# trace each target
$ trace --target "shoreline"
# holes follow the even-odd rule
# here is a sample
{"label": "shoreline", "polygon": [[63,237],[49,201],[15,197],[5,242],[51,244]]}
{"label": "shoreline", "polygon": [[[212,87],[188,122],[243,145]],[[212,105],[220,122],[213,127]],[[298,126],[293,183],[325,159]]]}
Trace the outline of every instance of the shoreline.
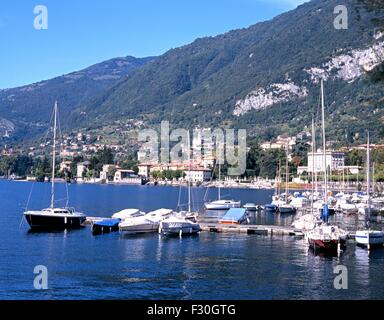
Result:
{"label": "shoreline", "polygon": [[[277,188],[274,186],[259,186],[252,184],[238,184],[226,185],[204,184],[205,183],[197,185],[193,183],[192,187],[197,188],[213,188],[217,189],[219,187],[222,189],[230,189],[253,190],[273,190]],[[95,182],[86,182],[71,182],[68,184],[89,185],[100,185],[123,186],[141,186],[164,187],[186,187],[189,185],[186,183],[156,183],[158,184],[151,183],[143,184],[145,185],[130,183],[119,183],[111,182],[107,183]],[[296,184],[292,185],[292,183],[288,188],[288,190],[295,191],[312,191],[312,186],[308,184]],[[48,181],[39,182],[35,181],[26,179],[14,179],[0,178],[1,181],[27,182],[32,183],[51,183]],[[359,192],[356,186],[344,187],[344,192]],[[338,192],[342,189],[338,186],[333,187],[329,187],[329,190],[333,192]],[[63,180],[55,180],[55,183],[67,183]],[[322,186],[317,186],[319,191],[323,190]],[[280,186],[280,190],[285,190],[285,187]]]}

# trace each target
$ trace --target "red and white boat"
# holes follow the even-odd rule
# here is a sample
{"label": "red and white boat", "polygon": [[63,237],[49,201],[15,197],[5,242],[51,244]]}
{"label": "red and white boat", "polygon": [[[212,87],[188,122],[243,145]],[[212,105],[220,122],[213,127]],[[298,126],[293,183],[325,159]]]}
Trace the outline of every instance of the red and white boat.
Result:
{"label": "red and white boat", "polygon": [[346,243],[348,232],[347,232],[335,225],[329,225],[324,223],[307,232],[306,235],[306,239],[309,245],[315,252],[320,251],[331,254],[338,253],[342,250]]}

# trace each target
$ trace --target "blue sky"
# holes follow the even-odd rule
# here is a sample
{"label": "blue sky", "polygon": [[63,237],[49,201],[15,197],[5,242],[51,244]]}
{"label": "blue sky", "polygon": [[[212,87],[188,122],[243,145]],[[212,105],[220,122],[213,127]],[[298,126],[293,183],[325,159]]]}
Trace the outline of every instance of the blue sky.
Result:
{"label": "blue sky", "polygon": [[[301,0],[130,0],[2,0],[0,4],[0,37],[1,41],[0,60],[0,88],[8,88],[43,80],[81,69],[88,66],[111,58],[130,55],[140,57],[162,54],[168,50],[191,42],[198,37],[213,36],[234,29],[246,27],[260,21],[267,20],[306,1]],[[33,10],[36,5],[45,5],[48,9],[48,30],[36,31],[33,26],[34,17]]]}

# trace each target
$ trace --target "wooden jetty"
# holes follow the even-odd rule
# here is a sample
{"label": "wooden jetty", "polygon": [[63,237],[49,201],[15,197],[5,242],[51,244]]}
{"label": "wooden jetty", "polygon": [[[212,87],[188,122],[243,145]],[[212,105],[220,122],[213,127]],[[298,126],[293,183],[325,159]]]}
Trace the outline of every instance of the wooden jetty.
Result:
{"label": "wooden jetty", "polygon": [[293,236],[297,237],[298,236],[304,236],[303,232],[290,227],[286,227],[270,225],[248,225],[236,224],[232,225],[215,223],[199,223],[202,231],[220,233],[239,233],[253,235],[251,234],[262,235],[268,235]]}
{"label": "wooden jetty", "polygon": [[[231,224],[209,223],[199,223],[200,226],[203,232],[228,233],[248,234],[250,235],[254,234],[259,235],[267,235],[293,236],[297,237],[300,236],[304,236],[303,232],[290,227],[286,227],[270,225],[257,225]],[[102,220],[104,218],[98,217],[87,217],[87,218],[84,224],[89,225],[93,222]]]}

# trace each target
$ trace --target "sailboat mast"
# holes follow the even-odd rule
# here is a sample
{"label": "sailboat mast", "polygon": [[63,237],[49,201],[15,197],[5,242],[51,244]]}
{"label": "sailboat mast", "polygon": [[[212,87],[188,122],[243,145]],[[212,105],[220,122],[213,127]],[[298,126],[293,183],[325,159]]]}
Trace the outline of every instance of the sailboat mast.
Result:
{"label": "sailboat mast", "polygon": [[312,117],[312,189],[311,208],[311,212],[313,213],[314,195],[314,188],[315,182],[317,186],[317,176],[315,181],[314,179],[315,175],[315,151],[316,147],[315,136],[315,129],[314,120]]}
{"label": "sailboat mast", "polygon": [[371,182],[370,171],[370,137],[369,132],[368,130],[367,143],[367,199],[368,211],[367,224],[369,223],[371,210],[370,203],[370,187]]}
{"label": "sailboat mast", "polygon": [[221,179],[221,164],[219,161],[219,178],[218,193],[218,200],[221,200],[221,191],[220,187]]}
{"label": "sailboat mast", "polygon": [[51,208],[54,209],[54,193],[55,175],[56,155],[56,143],[57,123],[57,101],[55,102],[54,111],[54,126],[53,149],[53,155],[52,168],[52,172],[51,199]]}
{"label": "sailboat mast", "polygon": [[328,201],[328,187],[327,176],[326,149],[326,145],[325,126],[325,113],[324,94],[324,88],[323,79],[321,82],[321,96],[322,116],[322,128],[323,148],[323,152],[324,172],[324,194],[325,192],[324,200],[326,204]]}
{"label": "sailboat mast", "polygon": [[189,171],[188,188],[188,211],[190,214],[191,210],[191,173],[192,175],[191,166],[191,152],[190,137],[190,133],[188,130],[188,153]]}
{"label": "sailboat mast", "polygon": [[288,204],[288,182],[289,178],[288,165],[288,143],[286,146],[286,186],[285,190],[286,196],[285,195],[286,199],[286,203]]}

